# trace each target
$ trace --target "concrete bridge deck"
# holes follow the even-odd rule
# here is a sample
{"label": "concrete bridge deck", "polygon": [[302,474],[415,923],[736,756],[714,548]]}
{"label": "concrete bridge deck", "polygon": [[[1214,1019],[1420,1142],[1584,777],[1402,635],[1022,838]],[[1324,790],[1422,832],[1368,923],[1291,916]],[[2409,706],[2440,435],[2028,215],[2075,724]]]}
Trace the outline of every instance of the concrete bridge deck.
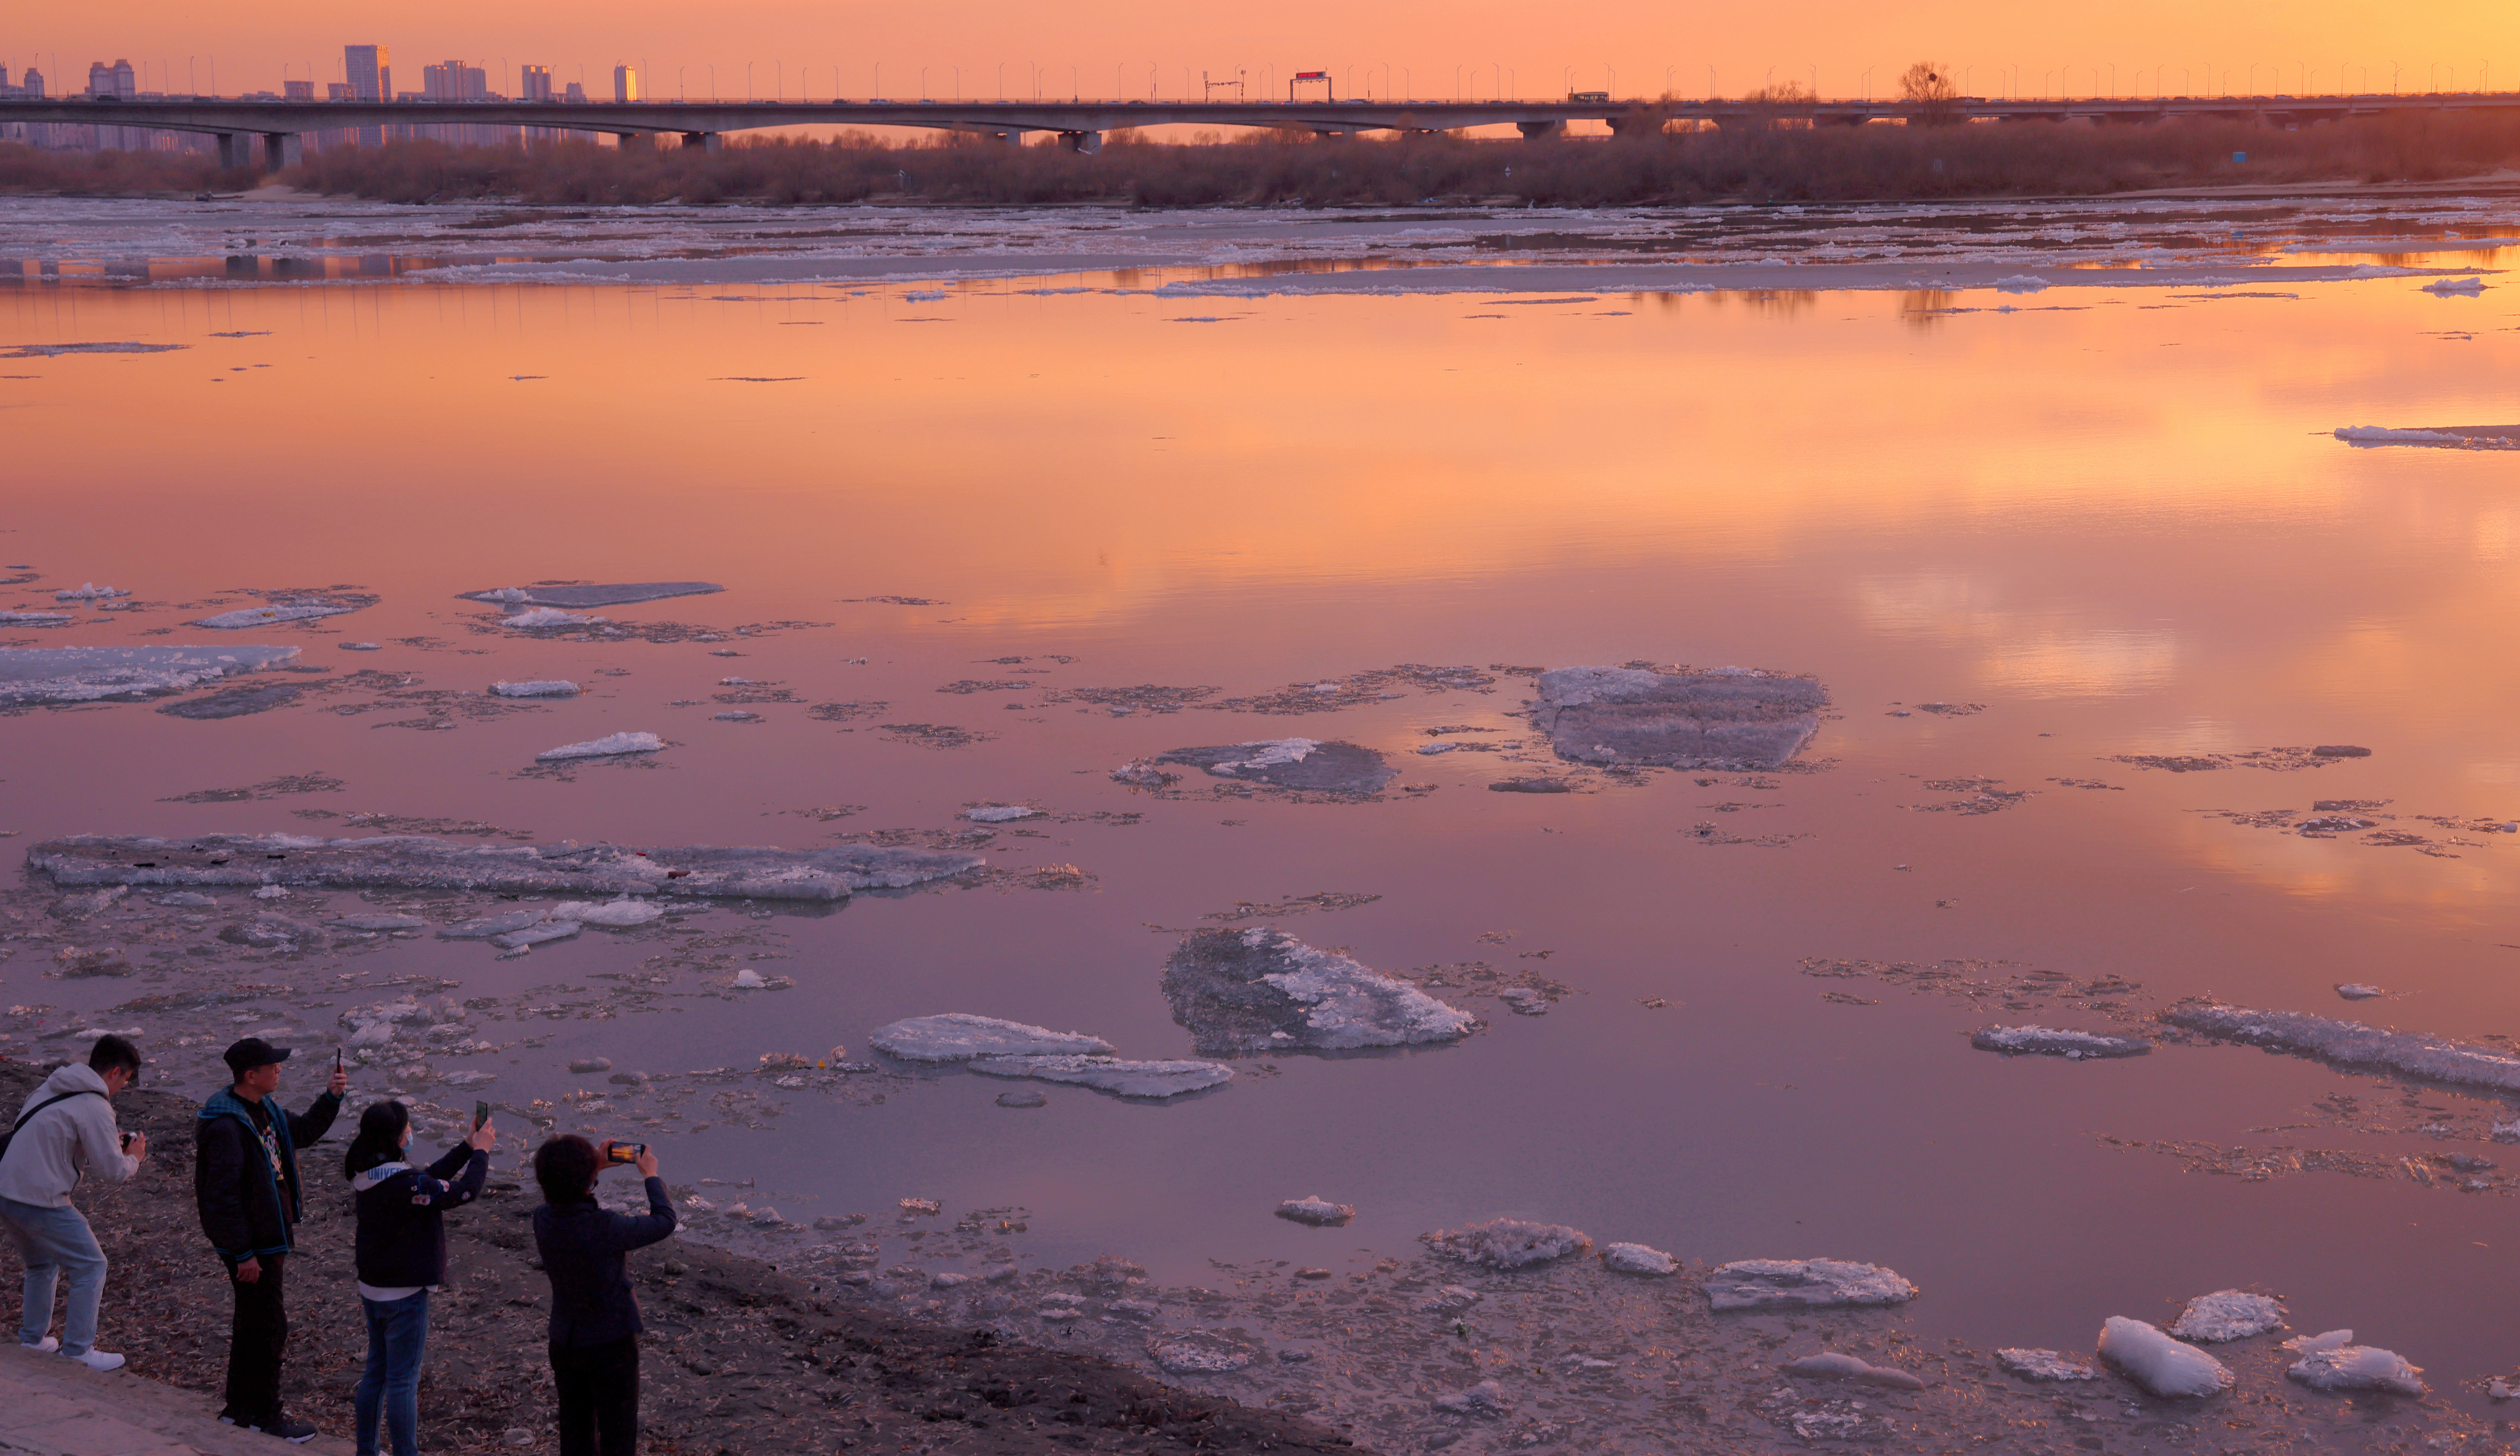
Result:
{"label": "concrete bridge deck", "polygon": [[[126,100],[75,98],[48,100],[0,99],[0,120],[152,128],[217,135],[226,165],[249,165],[259,138],[262,163],[275,169],[295,158],[298,138],[311,131],[388,126],[476,124],[608,133],[640,146],[670,135],[689,147],[715,147],[726,132],[795,126],[881,126],[960,130],[1016,143],[1028,132],[1055,132],[1074,151],[1097,151],[1103,133],[1125,127],[1191,125],[1302,129],[1334,136],[1370,131],[1434,132],[1511,124],[1532,140],[1561,135],[1571,120],[1600,121],[1618,133],[1658,131],[1676,120],[1742,127],[1788,119],[1831,126],[1914,118],[1920,109],[1907,103],[1836,101],[1772,107],[1734,100],[1186,102],[1144,101],[997,102],[849,100],[822,102],[369,102],[175,97]],[[1947,112],[1969,120],[2148,123],[2176,116],[2204,116],[2292,124],[2404,112],[2486,110],[2520,114],[2520,93],[2430,93],[2197,98],[2034,100],[1958,99]]]}

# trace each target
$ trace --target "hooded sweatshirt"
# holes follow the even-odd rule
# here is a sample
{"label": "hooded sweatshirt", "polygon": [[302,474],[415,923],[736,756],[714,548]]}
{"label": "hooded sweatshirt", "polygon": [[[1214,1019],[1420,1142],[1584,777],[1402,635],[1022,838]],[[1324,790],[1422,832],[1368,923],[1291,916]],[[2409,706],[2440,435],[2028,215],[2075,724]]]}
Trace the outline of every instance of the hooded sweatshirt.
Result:
{"label": "hooded sweatshirt", "polygon": [[300,1217],[302,1190],[296,1164],[296,1147],[319,1140],[337,1116],[342,1100],[328,1091],[313,1099],[304,1115],[291,1115],[272,1097],[258,1104],[265,1118],[260,1123],[230,1088],[221,1088],[204,1103],[197,1118],[196,1192],[201,1224],[212,1244],[232,1266],[262,1256],[289,1254],[292,1247],[291,1230]]}
{"label": "hooded sweatshirt", "polygon": [[138,1170],[140,1160],[121,1151],[116,1122],[100,1073],[81,1063],[57,1068],[22,1103],[17,1116],[22,1117],[40,1104],[66,1093],[94,1093],[68,1096],[27,1121],[11,1139],[5,1158],[0,1158],[0,1198],[43,1208],[67,1207],[83,1171],[92,1168],[108,1180],[120,1181]]}

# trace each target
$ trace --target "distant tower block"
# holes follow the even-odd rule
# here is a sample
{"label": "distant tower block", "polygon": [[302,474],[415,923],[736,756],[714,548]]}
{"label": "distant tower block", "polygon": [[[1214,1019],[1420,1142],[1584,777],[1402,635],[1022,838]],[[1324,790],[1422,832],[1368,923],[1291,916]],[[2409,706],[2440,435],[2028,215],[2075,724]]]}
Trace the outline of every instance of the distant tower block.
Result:
{"label": "distant tower block", "polygon": [[640,78],[635,66],[624,64],[613,67],[613,98],[616,103],[635,103],[643,100]]}
{"label": "distant tower block", "polygon": [[551,102],[554,98],[553,83],[550,69],[547,66],[527,65],[521,67],[520,80],[520,99],[530,102]]}

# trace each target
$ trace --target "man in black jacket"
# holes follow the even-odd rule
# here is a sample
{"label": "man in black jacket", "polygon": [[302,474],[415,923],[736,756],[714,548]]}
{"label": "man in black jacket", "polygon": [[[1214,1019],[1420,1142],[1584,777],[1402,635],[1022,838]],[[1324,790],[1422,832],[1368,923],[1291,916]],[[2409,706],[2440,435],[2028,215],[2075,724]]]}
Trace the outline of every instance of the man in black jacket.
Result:
{"label": "man in black jacket", "polygon": [[595,1200],[595,1177],[614,1161],[612,1142],[599,1150],[580,1137],[563,1135],[550,1139],[535,1153],[535,1174],[547,1202],[533,1213],[533,1230],[553,1294],[549,1338],[559,1409],[561,1456],[635,1456],[638,1429],[638,1356],[636,1336],[644,1326],[626,1271],[626,1253],[672,1235],[677,1222],[653,1155],[642,1145],[631,1160],[643,1176],[650,1213],[639,1216],[603,1210]]}
{"label": "man in black jacket", "polygon": [[338,1065],[325,1091],[300,1116],[288,1113],[275,1096],[290,1050],[248,1036],[223,1053],[235,1084],[212,1095],[198,1113],[196,1189],[202,1226],[228,1270],[235,1299],[222,1421],[301,1442],[312,1437],[315,1427],[285,1417],[278,1389],[288,1327],[283,1302],[283,1271],[303,1204],[295,1149],[320,1139],[338,1114],[348,1081]]}

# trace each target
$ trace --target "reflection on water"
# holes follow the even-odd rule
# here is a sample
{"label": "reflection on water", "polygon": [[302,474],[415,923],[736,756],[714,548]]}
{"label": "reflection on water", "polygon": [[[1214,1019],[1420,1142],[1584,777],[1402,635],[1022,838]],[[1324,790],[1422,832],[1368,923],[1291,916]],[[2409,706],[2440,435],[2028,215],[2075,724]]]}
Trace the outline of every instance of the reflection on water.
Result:
{"label": "reflection on water", "polygon": [[[761,1178],[792,1218],[923,1198],[1028,1209],[1043,1257],[1123,1252],[1179,1280],[1216,1257],[1313,1257],[1275,1204],[1312,1192],[1359,1207],[1349,1244],[1401,1251],[1422,1230],[1514,1213],[1707,1257],[1833,1256],[1887,1262],[1926,1288],[1916,1327],[1983,1343],[2086,1348],[2098,1318],[2227,1286],[2281,1289],[2305,1329],[2356,1325],[2452,1382],[2507,1364],[2498,1248],[2512,1194],[2301,1171],[2268,1182],[2195,1172],[2161,1147],[2345,1146],[2408,1158],[2481,1140],[2498,1105],[2434,1090],[2434,1112],[2317,1123],[2304,1110],[2341,1089],[2395,1108],[2392,1084],[2211,1043],[2100,1066],[2007,1061],[1967,1048],[1989,1022],[2142,1015],[2192,993],[2481,1037],[2510,1020],[2516,835],[2508,707],[2520,693],[2510,472],[2494,454],[2346,448],[2335,426],[2508,419],[2511,308],[2382,278],[2262,300],[2079,295],[2075,311],[1993,313],[2000,297],[1887,293],[1566,298],[1506,309],[1451,297],[1211,299],[1040,292],[1040,284],[758,288],[26,289],[1,300],[14,493],[1,554],[40,574],[0,594],[17,610],[90,580],[136,594],[67,628],[6,628],[8,644],[197,642],[195,617],[292,590],[374,592],[376,606],[290,630],[319,689],[270,713],[201,723],[118,704],[8,718],[0,817],[27,843],[64,832],[333,831],[428,816],[562,839],[723,844],[968,835],[968,804],[1036,803],[1054,817],[998,829],[981,852],[1013,878],[761,921],[724,910],[698,923],[734,940],[705,973],[593,934],[504,962],[476,943],[399,941],[352,963],[345,996],[396,977],[443,978],[459,996],[562,997],[663,974],[656,1004],[560,1021],[480,1065],[514,1104],[569,1091],[572,1057],[662,1073],[847,1045],[895,1017],[960,1010],[1094,1033],[1142,1057],[1185,1052],[1155,984],[1174,930],[1324,891],[1341,898],[1277,923],[1386,971],[1540,968],[1571,993],[1536,1018],[1472,1000],[1491,1028],[1457,1048],[1343,1060],[1278,1059],[1188,1107],[1140,1107],[1055,1087],[1043,1112],[1005,1112],[985,1079],[924,1074],[878,1102],[794,1093],[703,1134],[657,1133],[681,1174]],[[1571,796],[1487,793],[1507,755],[1417,755],[1430,729],[1523,748],[1521,667],[1643,659],[1816,673],[1835,702],[1802,772],[1590,778]],[[1429,789],[1355,804],[1136,794],[1107,772],[1163,749],[1297,734],[1377,747]],[[536,580],[723,582],[726,594],[606,610],[643,636],[524,640],[457,594]],[[2036,969],[2136,982],[2116,1011],[1807,976],[1811,957]],[[1219,702],[1403,663],[1478,666],[1496,689],[1409,688],[1328,711],[1273,716],[1083,689],[1212,686]],[[137,994],[134,981],[53,980],[31,953],[0,965],[7,999],[83,1015]],[[540,749],[626,729],[669,740],[650,768],[524,774]],[[2369,746],[2372,756],[2173,771],[2155,761],[2320,744]],[[489,682],[562,676],[584,696],[472,716]],[[2290,827],[2319,800],[2372,801],[2392,839]],[[201,793],[319,772],[346,787],[222,803]],[[181,345],[165,354],[35,354],[22,346],[102,340]],[[719,984],[754,955],[793,986],[741,994]],[[2339,1253],[2363,1223],[2391,1227],[2387,1266]],[[2393,993],[2355,1009],[2328,989],[2351,980]]]}

